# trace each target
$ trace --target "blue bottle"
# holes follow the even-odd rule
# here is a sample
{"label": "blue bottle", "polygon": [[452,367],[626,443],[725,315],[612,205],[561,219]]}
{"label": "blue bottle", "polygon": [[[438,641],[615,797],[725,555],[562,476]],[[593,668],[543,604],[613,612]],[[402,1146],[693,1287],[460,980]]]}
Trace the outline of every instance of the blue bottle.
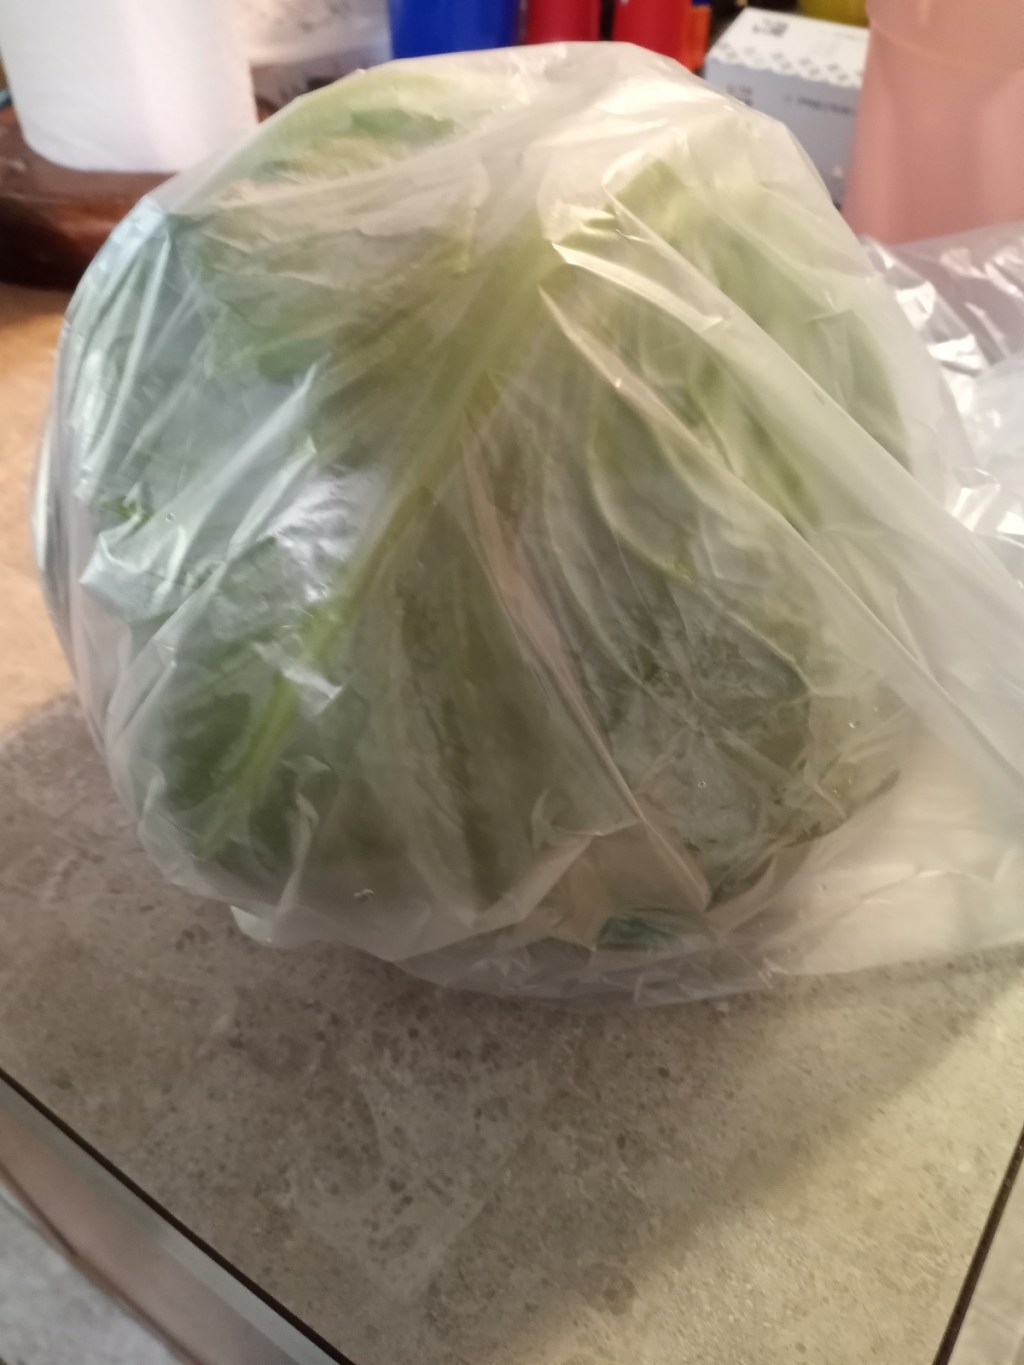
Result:
{"label": "blue bottle", "polygon": [[398,58],[454,51],[510,46],[518,40],[519,0],[390,0],[393,55]]}

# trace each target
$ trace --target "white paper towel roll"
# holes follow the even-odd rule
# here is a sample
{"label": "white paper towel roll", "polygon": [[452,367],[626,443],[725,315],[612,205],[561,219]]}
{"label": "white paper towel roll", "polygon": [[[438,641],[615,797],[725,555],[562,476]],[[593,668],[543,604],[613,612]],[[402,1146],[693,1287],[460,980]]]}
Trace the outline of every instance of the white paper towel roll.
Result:
{"label": "white paper towel roll", "polygon": [[83,170],[172,172],[185,168],[256,124],[255,108],[243,36],[233,0],[0,0],[0,49],[24,137],[33,150],[59,164]]}

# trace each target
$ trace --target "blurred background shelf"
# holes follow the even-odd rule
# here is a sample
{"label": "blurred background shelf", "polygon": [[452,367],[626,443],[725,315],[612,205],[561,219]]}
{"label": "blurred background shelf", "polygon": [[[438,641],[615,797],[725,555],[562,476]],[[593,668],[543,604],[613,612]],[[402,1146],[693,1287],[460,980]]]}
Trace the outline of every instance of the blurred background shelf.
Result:
{"label": "blurred background shelf", "polygon": [[0,110],[0,279],[11,283],[54,288],[72,288],[112,229],[140,197],[160,183],[164,176],[133,173],[82,172],[58,166],[35,153],[25,142],[12,107]]}

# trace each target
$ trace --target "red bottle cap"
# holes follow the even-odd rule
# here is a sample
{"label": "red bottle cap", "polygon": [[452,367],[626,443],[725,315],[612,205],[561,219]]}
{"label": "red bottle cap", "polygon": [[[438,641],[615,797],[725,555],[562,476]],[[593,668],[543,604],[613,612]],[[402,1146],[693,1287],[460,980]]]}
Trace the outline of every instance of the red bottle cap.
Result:
{"label": "red bottle cap", "polygon": [[685,46],[691,0],[616,0],[613,35],[616,41],[629,42],[678,59]]}
{"label": "red bottle cap", "polygon": [[561,41],[596,41],[600,36],[600,0],[530,0],[527,19],[526,38],[527,43],[539,43]]}

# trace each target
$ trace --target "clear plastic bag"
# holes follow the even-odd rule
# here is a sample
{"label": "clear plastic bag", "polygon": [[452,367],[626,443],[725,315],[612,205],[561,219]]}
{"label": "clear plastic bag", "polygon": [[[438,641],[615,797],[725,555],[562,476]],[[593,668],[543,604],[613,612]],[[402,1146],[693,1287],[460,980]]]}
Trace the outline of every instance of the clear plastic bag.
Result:
{"label": "clear plastic bag", "polygon": [[986,539],[1024,586],[1024,221],[896,247],[867,242],[868,254],[894,292],[907,317],[945,373],[966,427],[970,444],[969,462],[963,466],[947,455],[943,499],[950,513]]}
{"label": "clear plastic bag", "polygon": [[433,58],[364,72],[290,106],[225,158],[171,181],[127,218],[90,270],[68,312],[40,469],[34,532],[44,583],[98,743],[151,856],[179,884],[232,904],[250,933],[277,943],[337,938],[442,983],[563,1000],[672,1001],[743,989],[785,972],[840,969],[1003,942],[1024,931],[1024,595],[1004,563],[942,506],[953,476],[974,460],[947,385],[788,133],[662,59],[625,46],[579,44]]}

